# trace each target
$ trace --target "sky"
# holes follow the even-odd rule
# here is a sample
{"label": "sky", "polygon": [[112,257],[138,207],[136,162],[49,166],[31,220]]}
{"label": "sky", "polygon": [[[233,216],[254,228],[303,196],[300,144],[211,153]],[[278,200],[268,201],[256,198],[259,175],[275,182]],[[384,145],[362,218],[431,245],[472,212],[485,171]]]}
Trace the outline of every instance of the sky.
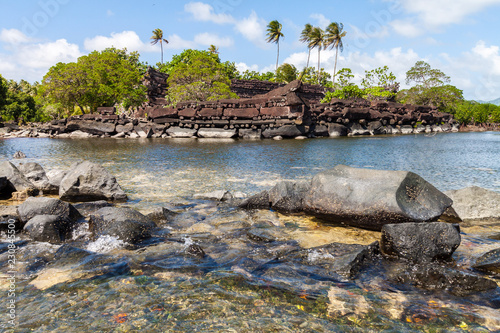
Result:
{"label": "sky", "polygon": [[[306,65],[308,54],[307,46],[298,40],[306,22],[324,28],[332,21],[342,23],[346,32],[343,52],[339,53],[337,69],[350,68],[355,75],[355,81],[359,83],[366,71],[387,65],[401,83],[401,88],[406,88],[406,73],[418,60],[423,60],[451,77],[451,83],[464,91],[465,99],[489,101],[500,97],[500,0],[309,0],[305,1],[289,0],[196,0],[192,1],[130,0],[0,0],[0,75],[13,80],[41,81],[51,66],[59,62],[73,62],[83,55],[112,46],[140,52],[142,61],[153,65],[160,61],[160,45],[151,45],[152,30],[160,28],[169,42],[164,49],[164,61],[188,48],[207,50],[211,44],[218,46],[221,60],[235,62],[239,70],[273,71],[276,63],[276,45],[266,43],[266,25],[274,19],[283,24],[284,39],[280,41],[280,63],[290,63],[301,69]],[[321,66],[333,74],[335,50],[321,51]],[[310,65],[317,66],[318,53],[313,49]]]}

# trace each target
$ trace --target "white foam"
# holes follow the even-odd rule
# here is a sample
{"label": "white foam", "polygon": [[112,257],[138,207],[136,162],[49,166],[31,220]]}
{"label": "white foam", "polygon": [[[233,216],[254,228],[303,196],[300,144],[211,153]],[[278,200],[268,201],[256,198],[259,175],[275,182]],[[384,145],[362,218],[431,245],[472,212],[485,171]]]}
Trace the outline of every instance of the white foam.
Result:
{"label": "white foam", "polygon": [[326,259],[334,259],[334,256],[329,253],[325,253],[315,250],[311,251],[309,251],[307,260],[311,263],[316,263],[314,262],[320,261]]}
{"label": "white foam", "polygon": [[127,243],[115,237],[107,235],[103,235],[105,236],[100,236],[98,239],[93,242],[89,243],[87,247],[87,250],[94,252],[101,253],[106,253],[118,248],[122,248],[123,246],[127,245]]}

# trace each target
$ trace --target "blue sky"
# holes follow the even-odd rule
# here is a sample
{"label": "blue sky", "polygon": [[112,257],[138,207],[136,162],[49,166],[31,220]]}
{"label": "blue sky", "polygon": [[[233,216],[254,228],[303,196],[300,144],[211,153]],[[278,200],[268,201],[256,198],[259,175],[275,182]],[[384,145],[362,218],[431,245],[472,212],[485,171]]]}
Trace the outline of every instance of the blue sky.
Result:
{"label": "blue sky", "polygon": [[[324,27],[331,21],[342,22],[347,33],[344,42],[344,51],[339,56],[338,68],[350,67],[359,81],[365,71],[387,64],[405,88],[405,73],[417,60],[423,60],[440,69],[450,76],[454,85],[463,90],[466,99],[491,100],[500,97],[500,19],[500,0],[332,0],[328,1],[312,0],[305,1],[219,0],[177,1],[144,0],[140,1],[116,0],[87,1],[67,0],[0,0],[0,74],[8,79],[40,81],[49,68],[59,62],[70,62],[87,53],[113,46],[141,52],[141,60],[154,64],[160,60],[160,47],[150,45],[152,30],[160,27],[169,43],[164,52],[165,60],[187,48],[207,49],[210,44],[218,45],[222,60],[234,61],[241,70],[248,69],[262,71],[273,70],[276,62],[276,46],[265,42],[266,24],[277,18],[283,25],[284,40],[280,44],[280,63],[289,62],[302,69],[307,59],[307,48],[298,41],[300,33],[306,23]],[[334,51],[323,51],[321,55],[322,67],[333,73]],[[317,65],[317,51],[311,53],[311,65]]]}

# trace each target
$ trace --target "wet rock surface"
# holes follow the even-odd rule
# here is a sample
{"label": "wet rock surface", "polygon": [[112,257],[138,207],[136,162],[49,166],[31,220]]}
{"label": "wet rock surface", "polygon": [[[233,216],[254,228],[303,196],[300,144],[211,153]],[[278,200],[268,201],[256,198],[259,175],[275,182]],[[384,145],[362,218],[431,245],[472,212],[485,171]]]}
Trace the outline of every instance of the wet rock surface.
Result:
{"label": "wet rock surface", "polygon": [[37,189],[41,191],[45,194],[58,194],[59,188],[57,185],[52,184],[47,176],[45,171],[42,166],[37,163],[31,162],[29,163],[25,163],[18,166],[19,171],[34,185],[35,185]]}
{"label": "wet rock surface", "polygon": [[16,192],[27,191],[31,193],[29,194],[35,195],[39,192],[35,187],[18,169],[15,165],[8,161],[0,162],[0,177],[5,177],[9,183],[8,185],[4,185],[3,192],[2,196],[9,196],[12,192]]}
{"label": "wet rock surface", "polygon": [[121,188],[114,177],[100,165],[87,161],[81,161],[73,164],[62,180],[60,186],[59,195],[62,200],[71,201],[94,201],[98,200],[121,201],[127,201],[127,196]]}
{"label": "wet rock surface", "polygon": [[468,225],[480,224],[489,222],[494,223],[500,223],[500,205],[498,204],[500,201],[500,193],[474,186],[463,189],[444,192],[453,200],[453,208],[459,217]]}
{"label": "wet rock surface", "polygon": [[489,251],[478,258],[473,266],[477,270],[489,272],[495,274],[500,274],[500,248]]}
{"label": "wet rock surface", "polygon": [[153,230],[156,226],[154,222],[142,214],[135,210],[128,208],[105,207],[98,210],[90,216],[90,230],[94,237],[98,237],[104,235],[114,236],[123,241],[129,243],[136,243],[150,237]]}
{"label": "wet rock surface", "polygon": [[436,260],[445,260],[450,259],[455,250],[459,247],[461,241],[460,230],[459,226],[446,223],[433,222],[435,223],[413,223],[387,224],[382,227],[381,241],[380,245],[382,253],[386,255],[408,260],[414,262],[428,262]]}

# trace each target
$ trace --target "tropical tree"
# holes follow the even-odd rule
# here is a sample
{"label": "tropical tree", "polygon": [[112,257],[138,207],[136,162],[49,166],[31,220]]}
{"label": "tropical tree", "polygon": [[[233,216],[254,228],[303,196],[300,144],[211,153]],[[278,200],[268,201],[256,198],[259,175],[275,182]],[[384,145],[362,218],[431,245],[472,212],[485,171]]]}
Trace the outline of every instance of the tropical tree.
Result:
{"label": "tropical tree", "polygon": [[284,38],[284,34],[281,32],[282,28],[282,24],[277,21],[278,20],[273,20],[268,24],[267,29],[267,40],[265,40],[269,43],[276,43],[277,45],[277,55],[276,70],[278,69],[279,59],[279,42],[280,38]]}
{"label": "tropical tree", "polygon": [[149,39],[153,40],[151,42],[152,45],[156,45],[159,41],[161,48],[161,62],[163,65],[163,43],[164,41],[167,45],[169,43],[168,40],[164,39],[163,36],[163,32],[161,29],[157,28],[158,29],[153,30],[153,34],[151,38]]}
{"label": "tropical tree", "polygon": [[216,46],[212,44],[212,46],[211,44],[208,50],[209,52],[215,54],[219,54],[218,50],[220,49]]}
{"label": "tropical tree", "polygon": [[311,49],[318,48],[318,72],[317,70],[318,77],[318,81],[320,81],[320,77],[319,76],[321,72],[320,61],[321,63],[320,56],[321,50],[324,46],[325,37],[324,32],[321,28],[318,27],[314,27],[311,31],[310,36],[308,47]]}
{"label": "tropical tree", "polygon": [[346,36],[346,32],[343,29],[343,23],[332,22],[326,29],[325,36],[325,48],[330,47],[331,49],[335,48],[336,52],[334,69],[333,78],[333,83],[335,83],[336,70],[338,54],[339,48],[342,53],[343,49],[343,42],[342,38]]}
{"label": "tropical tree", "polygon": [[445,84],[450,82],[450,77],[445,74],[439,69],[432,69],[430,65],[423,61],[417,61],[413,67],[406,73],[406,83],[409,84],[413,81],[418,85],[422,86],[427,89],[432,87],[441,86]]}
{"label": "tropical tree", "polygon": [[308,48],[308,57],[306,67],[307,69],[309,66],[310,56],[312,48],[311,48],[309,44],[311,40],[311,33],[313,29],[313,27],[311,24],[307,23],[301,33],[300,40],[302,43],[306,43]]}
{"label": "tropical tree", "polygon": [[276,81],[278,82],[289,83],[297,79],[298,72],[296,67],[291,64],[285,63],[278,67],[276,74]]}

